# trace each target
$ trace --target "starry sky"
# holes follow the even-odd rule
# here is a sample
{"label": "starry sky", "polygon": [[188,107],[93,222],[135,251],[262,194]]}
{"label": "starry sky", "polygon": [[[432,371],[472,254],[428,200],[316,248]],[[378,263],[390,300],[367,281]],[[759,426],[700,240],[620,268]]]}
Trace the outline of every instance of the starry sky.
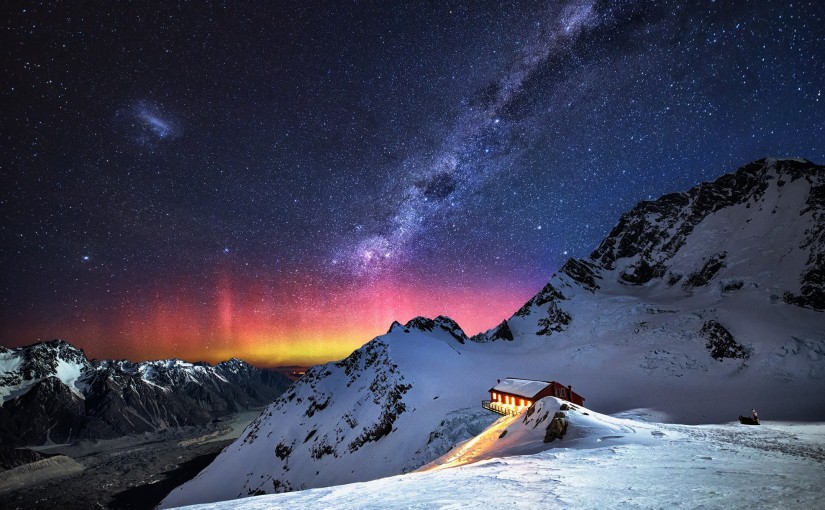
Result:
{"label": "starry sky", "polygon": [[0,125],[0,343],[10,347],[60,337],[98,358],[220,360],[236,356],[260,366],[310,364],[340,358],[388,328],[392,321],[444,314],[456,319],[469,335],[495,326],[536,293],[567,258],[587,256],[626,210],[639,201],[687,189],[763,156],[794,156],[825,163],[825,4],[819,1],[594,1],[398,2],[394,1],[177,3],[173,2],[39,3],[6,0],[2,4],[2,121]]}

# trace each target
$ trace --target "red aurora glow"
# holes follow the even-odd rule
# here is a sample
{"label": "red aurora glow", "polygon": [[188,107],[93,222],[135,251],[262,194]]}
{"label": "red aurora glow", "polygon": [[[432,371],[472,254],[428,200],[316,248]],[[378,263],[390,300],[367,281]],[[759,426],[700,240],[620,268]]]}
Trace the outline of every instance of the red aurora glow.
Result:
{"label": "red aurora glow", "polygon": [[386,332],[393,320],[404,322],[418,315],[430,316],[447,315],[457,321],[468,335],[491,328],[510,315],[535,292],[536,288],[502,291],[506,286],[498,282],[472,287],[441,281],[428,285],[387,279],[358,285],[341,282],[335,285],[306,278],[281,283],[248,281],[226,272],[218,272],[208,289],[191,279],[179,278],[156,284],[143,293],[126,292],[112,298],[112,303],[103,310],[79,305],[73,310],[33,324],[20,324],[20,330],[11,332],[17,338],[63,338],[85,349],[90,357],[141,360],[173,357],[214,363],[233,357],[238,357],[258,366],[309,365],[342,358],[370,339]]}

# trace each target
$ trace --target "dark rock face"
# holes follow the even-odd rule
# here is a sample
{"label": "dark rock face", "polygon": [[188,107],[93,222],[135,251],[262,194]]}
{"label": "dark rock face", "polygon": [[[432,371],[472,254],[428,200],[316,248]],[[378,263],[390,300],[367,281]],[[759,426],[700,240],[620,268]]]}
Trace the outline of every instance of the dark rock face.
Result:
{"label": "dark rock face", "polygon": [[566,299],[562,293],[551,283],[548,282],[542,290],[535,296],[521,307],[514,315],[516,316],[523,317],[529,315],[533,306],[541,306],[552,301],[558,301]]}
{"label": "dark rock face", "polygon": [[42,444],[50,441],[56,443],[63,443],[71,436],[84,427],[84,401],[72,392],[68,387],[55,377],[48,377],[36,383],[25,395],[6,402],[0,410],[0,438],[5,445]]}
{"label": "dark rock face", "polygon": [[[697,261],[695,270],[673,267],[673,259],[700,223],[722,209],[741,204],[747,208],[764,200],[769,189],[779,189],[799,180],[810,182],[810,193],[800,214],[811,227],[798,247],[781,247],[786,250],[798,248],[810,255],[799,277],[799,286],[783,293],[786,303],[825,311],[825,181],[825,167],[803,160],[784,160],[762,159],[749,164],[712,182],[704,183],[685,192],[668,194],[654,201],[643,201],[622,216],[610,233],[591,254],[589,258],[568,260],[549,283],[513,315],[520,318],[539,313],[544,315],[538,320],[536,334],[547,335],[563,331],[576,318],[561,306],[577,288],[594,293],[605,286],[606,273],[621,269],[612,278],[625,285],[640,286],[661,282],[670,288],[679,284],[686,291],[708,286],[718,278],[733,254],[723,251],[705,255],[705,260]],[[744,282],[720,282],[724,293],[730,293],[743,288]],[[500,327],[474,337],[475,341],[490,341]]]}
{"label": "dark rock face", "polygon": [[[406,332],[412,330],[416,330],[428,332],[432,332],[435,328],[439,328],[447,332],[460,343],[464,343],[469,339],[457,323],[448,317],[444,316],[439,316],[434,319],[419,316],[410,320],[403,326]],[[390,329],[390,333],[394,329],[399,326],[397,322],[394,322]]]}
{"label": "dark rock face", "polygon": [[699,333],[706,339],[706,347],[714,359],[721,361],[726,358],[731,359],[746,359],[750,356],[746,349],[735,340],[733,336],[723,325],[716,321],[711,320],[704,323]]}
{"label": "dark rock face", "polygon": [[348,450],[352,452],[356,451],[365,444],[369,442],[375,442],[392,432],[395,422],[400,414],[406,411],[406,406],[402,399],[403,395],[413,387],[409,384],[396,383],[384,389],[381,389],[382,405],[381,413],[377,422],[370,427],[366,428],[359,436],[348,445]]}
{"label": "dark rock face", "polygon": [[[767,174],[774,168],[781,174],[783,183],[799,179],[811,179],[822,174],[822,167],[806,161],[786,160],[771,162],[764,159],[749,164],[710,183],[704,183],[686,192],[666,195],[654,201],[644,201],[622,216],[611,232],[590,256],[592,262],[605,269],[614,270],[619,259],[637,257],[639,261],[621,276],[621,282],[633,285],[641,285],[666,274],[665,262],[673,256],[683,245],[696,226],[709,215],[723,208],[757,199],[763,196],[773,177]],[[823,185],[814,185],[807,207],[816,215],[822,215],[825,192],[820,189]],[[721,268],[718,264],[723,256],[697,273],[697,284]],[[811,233],[812,242],[817,241],[820,247],[817,253],[822,253],[822,221],[818,221],[820,228]],[[808,262],[813,267],[817,267],[817,259]],[[815,274],[810,280],[814,283],[818,278]],[[811,289],[809,295],[817,293]]]}
{"label": "dark rock face", "polygon": [[579,284],[583,288],[592,292],[600,288],[597,282],[601,277],[596,266],[586,260],[574,259],[571,258],[561,267],[560,272],[567,275]]}
{"label": "dark rock face", "polygon": [[490,331],[485,333],[480,333],[470,338],[470,341],[478,343],[482,343],[496,341],[498,340],[513,341],[514,337],[507,320],[503,320],[497,327]]}
{"label": "dark rock face", "polygon": [[723,294],[727,294],[735,292],[742,289],[744,286],[744,282],[740,280],[732,281],[724,284],[722,290]]}
{"label": "dark rock face", "polygon": [[[213,367],[205,363],[191,364],[175,360],[134,363],[127,361],[89,361],[82,351],[63,341],[51,341],[17,349],[4,349],[3,355],[21,358],[19,369],[0,375],[0,385],[22,393],[7,400],[0,409],[0,440],[5,445],[15,445],[71,442],[82,439],[95,439],[162,430],[170,427],[205,424],[219,416],[269,403],[292,383],[286,377],[274,371],[257,369],[240,360],[233,359]],[[67,366],[77,376],[71,388],[58,377]]]}
{"label": "dark rock face", "polygon": [[825,183],[812,186],[805,208],[800,212],[800,216],[811,214],[814,220],[814,227],[807,232],[807,236],[803,241],[800,247],[804,249],[810,249],[810,254],[800,280],[800,292],[797,296],[789,292],[785,296],[785,301],[789,303],[818,310],[825,310]]}
{"label": "dark rock face", "polygon": [[[515,317],[526,317],[532,313],[534,307],[541,307],[548,304],[546,315],[538,320],[538,328],[536,335],[550,335],[555,332],[564,331],[572,319],[571,315],[560,308],[559,303],[567,299],[552,283],[548,282],[542,290],[515,313]],[[589,286],[592,282],[591,291],[595,290],[595,278],[599,277],[592,270],[593,266],[585,262],[571,260],[565,266],[573,276],[570,278],[580,278],[585,281],[584,285]]]}
{"label": "dark rock face", "polygon": [[684,284],[684,288],[690,288],[703,286],[708,284],[713,278],[725,265],[724,260],[727,254],[723,252],[710,257],[700,270],[690,275]]}
{"label": "dark rock face", "polygon": [[[377,441],[392,432],[395,421],[407,409],[402,397],[412,386],[404,382],[404,377],[399,371],[397,365],[391,363],[386,344],[377,341],[373,341],[356,351],[348,358],[341,363],[346,363],[345,369],[349,368],[348,372],[353,383],[364,375],[372,376],[368,386],[371,403],[379,406],[379,415],[377,420],[370,424],[359,424],[351,417],[344,420],[350,429],[362,428],[360,434],[345,447],[352,453],[367,443]],[[340,443],[336,433],[335,447]],[[433,323],[439,323],[440,316]]]}
{"label": "dark rock face", "polygon": [[491,341],[499,340],[503,340],[512,341],[514,338],[513,334],[509,326],[509,323],[505,320],[500,323],[491,336]]}
{"label": "dark rock face", "polygon": [[545,436],[543,440],[544,443],[548,443],[553,441],[556,439],[562,439],[566,433],[568,428],[568,422],[566,418],[566,413],[559,411],[555,413],[553,418],[547,426]]}
{"label": "dark rock face", "polygon": [[561,292],[552,285],[552,283],[548,283],[533,299],[534,305],[541,306],[552,301],[557,301],[566,299]]}
{"label": "dark rock face", "polygon": [[432,331],[435,326],[435,320],[425,317],[418,316],[414,318],[407,322],[404,326],[405,328],[410,330],[415,329],[422,331]]}
{"label": "dark rock face", "polygon": [[615,269],[615,262],[621,258],[628,258],[638,254],[649,254],[656,249],[659,239],[663,238],[667,228],[674,225],[669,221],[655,229],[658,232],[651,232],[651,225],[647,218],[662,218],[666,216],[672,211],[680,211],[691,202],[685,194],[674,193],[662,197],[655,202],[645,201],[641,202],[631,211],[622,215],[618,223],[607,237],[591,255],[591,259],[598,262],[607,269]]}
{"label": "dark rock face", "polygon": [[642,285],[655,278],[663,276],[666,268],[661,264],[651,265],[647,260],[642,260],[623,271],[619,278],[622,283],[633,285]]}
{"label": "dark rock face", "polygon": [[572,319],[571,315],[559,308],[558,303],[553,300],[548,308],[547,316],[538,321],[539,329],[536,334],[543,335],[549,335],[555,332],[560,332],[565,330],[570,323]]}

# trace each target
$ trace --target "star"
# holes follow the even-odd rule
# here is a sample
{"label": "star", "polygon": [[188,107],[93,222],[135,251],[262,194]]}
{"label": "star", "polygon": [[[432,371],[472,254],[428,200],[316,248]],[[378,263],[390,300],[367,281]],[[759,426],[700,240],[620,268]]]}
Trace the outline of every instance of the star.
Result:
{"label": "star", "polygon": [[[6,129],[0,238],[6,282],[0,294],[0,324],[8,343],[48,335],[83,342],[91,356],[121,358],[185,357],[218,361],[219,353],[277,363],[302,357],[311,364],[345,356],[393,322],[424,314],[449,314],[470,334],[499,324],[539,291],[569,257],[586,257],[636,202],[691,188],[760,157],[788,155],[824,162],[825,8],[821,2],[664,2],[515,0],[464,5],[330,2],[321,10],[294,3],[231,5],[222,16],[188,4],[143,3],[125,13],[116,6],[69,3],[9,10],[4,72]],[[303,341],[311,337],[316,355],[309,361]]]}

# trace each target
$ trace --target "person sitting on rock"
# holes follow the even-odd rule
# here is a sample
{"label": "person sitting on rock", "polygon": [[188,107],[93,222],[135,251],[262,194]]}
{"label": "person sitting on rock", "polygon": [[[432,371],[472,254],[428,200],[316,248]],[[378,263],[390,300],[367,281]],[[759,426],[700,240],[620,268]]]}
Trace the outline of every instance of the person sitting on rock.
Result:
{"label": "person sitting on rock", "polygon": [[758,415],[756,409],[752,409],[752,418],[757,421],[758,421]]}

